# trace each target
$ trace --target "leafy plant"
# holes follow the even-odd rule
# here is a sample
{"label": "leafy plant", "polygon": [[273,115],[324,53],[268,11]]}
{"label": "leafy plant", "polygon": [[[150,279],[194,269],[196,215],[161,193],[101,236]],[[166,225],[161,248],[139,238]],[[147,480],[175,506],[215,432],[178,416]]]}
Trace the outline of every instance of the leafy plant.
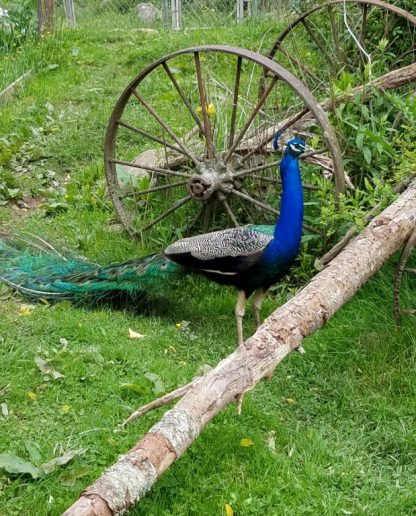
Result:
{"label": "leafy plant", "polygon": [[34,15],[36,7],[34,0],[21,0],[20,2],[16,2],[9,4],[7,9],[0,10],[0,52],[9,52],[14,51],[22,46],[32,34],[35,26],[34,19]]}

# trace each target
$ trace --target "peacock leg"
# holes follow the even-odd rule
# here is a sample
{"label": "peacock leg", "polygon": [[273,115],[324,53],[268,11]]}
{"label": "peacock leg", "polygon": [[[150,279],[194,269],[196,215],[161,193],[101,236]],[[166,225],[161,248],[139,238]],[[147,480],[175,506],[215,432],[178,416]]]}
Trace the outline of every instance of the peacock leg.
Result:
{"label": "peacock leg", "polygon": [[240,345],[242,345],[244,341],[243,332],[243,319],[245,312],[245,306],[246,296],[244,291],[239,291],[238,296],[237,303],[235,309],[236,321],[237,325],[238,343]]}
{"label": "peacock leg", "polygon": [[253,298],[253,309],[255,320],[256,325],[256,329],[258,329],[261,324],[260,310],[264,294],[264,292],[262,288],[258,288],[254,293]]}

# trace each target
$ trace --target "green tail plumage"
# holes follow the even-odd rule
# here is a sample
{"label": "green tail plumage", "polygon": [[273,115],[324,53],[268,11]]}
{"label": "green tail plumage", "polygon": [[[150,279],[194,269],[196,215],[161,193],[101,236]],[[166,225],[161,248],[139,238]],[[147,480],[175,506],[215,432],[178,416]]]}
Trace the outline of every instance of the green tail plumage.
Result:
{"label": "green tail plumage", "polygon": [[181,275],[183,268],[168,259],[161,253],[146,256],[133,260],[104,267],[78,259],[61,255],[48,244],[40,239],[28,242],[25,237],[17,237],[18,241],[24,241],[31,248],[22,250],[0,239],[0,279],[13,288],[31,297],[41,299],[65,299],[78,300],[95,298],[99,299],[112,296],[118,293],[159,295],[165,291],[167,283],[177,280]]}

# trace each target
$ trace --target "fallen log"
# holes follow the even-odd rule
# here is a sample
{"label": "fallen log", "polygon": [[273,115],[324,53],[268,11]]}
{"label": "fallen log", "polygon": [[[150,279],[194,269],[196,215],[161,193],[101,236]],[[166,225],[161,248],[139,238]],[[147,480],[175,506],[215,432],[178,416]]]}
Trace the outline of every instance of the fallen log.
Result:
{"label": "fallen log", "polygon": [[166,412],[160,421],[128,452],[124,455],[96,481],[82,493],[78,501],[65,512],[64,516],[108,516],[125,511],[139,501],[167,468],[185,452],[212,418],[228,404],[238,401],[262,379],[271,375],[277,366],[291,351],[300,347],[303,339],[325,324],[383,264],[409,237],[416,226],[416,180],[413,180],[407,189],[396,201],[370,222],[366,229],[347,245],[337,257],[293,298],[267,318],[258,331],[208,373],[189,388],[174,408]]}

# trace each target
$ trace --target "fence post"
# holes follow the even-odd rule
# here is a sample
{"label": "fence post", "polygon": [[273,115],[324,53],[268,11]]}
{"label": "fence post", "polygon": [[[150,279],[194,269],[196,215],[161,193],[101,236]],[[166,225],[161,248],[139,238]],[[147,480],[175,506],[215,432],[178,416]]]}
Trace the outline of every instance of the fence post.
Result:
{"label": "fence post", "polygon": [[244,19],[244,0],[237,0],[237,22],[242,22]]}
{"label": "fence post", "polygon": [[52,33],[54,28],[54,16],[55,0],[37,0],[37,6],[38,28],[39,32],[47,31]]}
{"label": "fence post", "polygon": [[180,30],[181,28],[182,23],[181,8],[181,0],[171,0],[172,20],[172,29],[175,30]]}
{"label": "fence post", "polygon": [[163,0],[162,13],[162,22],[164,29],[168,29],[170,24],[169,23],[169,0]]}
{"label": "fence post", "polygon": [[74,0],[63,0],[64,8],[66,17],[69,27],[74,28],[76,25],[75,11]]}

